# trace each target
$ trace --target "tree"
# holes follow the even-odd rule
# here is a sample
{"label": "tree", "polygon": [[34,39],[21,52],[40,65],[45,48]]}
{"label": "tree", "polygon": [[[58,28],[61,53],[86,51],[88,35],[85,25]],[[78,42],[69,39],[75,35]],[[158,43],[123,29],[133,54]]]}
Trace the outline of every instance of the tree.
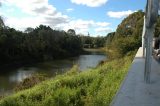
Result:
{"label": "tree", "polygon": [[82,45],[81,40],[79,37],[80,36],[72,36],[63,31],[59,31],[51,29],[49,26],[41,25],[40,26],[34,29],[29,27],[29,28],[26,29],[25,33],[18,31],[13,28],[6,27],[1,30],[0,31],[0,64],[5,64],[17,62],[23,62],[38,61],[49,60],[62,58],[72,56],[78,55],[82,49]]}
{"label": "tree", "polygon": [[136,12],[132,14],[131,14],[120,23],[122,24],[119,24],[117,29],[115,33],[110,33],[108,37],[107,38],[107,49],[109,49],[108,52],[108,56],[109,54],[111,58],[122,57],[126,55],[130,52],[132,52],[138,49],[141,45],[141,40],[143,25],[143,19],[144,13],[142,11],[138,11]]}
{"label": "tree", "polygon": [[70,29],[66,32],[70,35],[75,36],[76,34],[75,30],[74,29]]}
{"label": "tree", "polygon": [[35,29],[30,27],[29,27],[27,28],[26,29],[24,32],[26,33],[29,33],[33,31]]}
{"label": "tree", "polygon": [[4,28],[5,26],[4,22],[1,16],[0,17],[0,28]]}

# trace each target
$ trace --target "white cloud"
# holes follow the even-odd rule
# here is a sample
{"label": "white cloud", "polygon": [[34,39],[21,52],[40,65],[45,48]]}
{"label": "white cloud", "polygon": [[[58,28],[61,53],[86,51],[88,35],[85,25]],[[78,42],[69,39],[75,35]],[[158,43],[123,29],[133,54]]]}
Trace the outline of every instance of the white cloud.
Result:
{"label": "white cloud", "polygon": [[[19,16],[20,17],[14,16],[10,17],[12,16],[2,13],[1,13],[2,11],[0,10],[0,14],[5,15],[5,24],[10,27],[16,28],[16,29],[24,31],[27,27],[32,27],[34,28],[40,25],[40,24],[47,25],[48,25],[53,28],[67,31],[69,29],[74,29],[78,35],[78,33],[88,34],[91,30],[96,32],[100,32],[100,28],[99,30],[95,28],[103,27],[107,27],[111,24],[107,22],[97,22],[93,20],[90,20],[76,19],[63,14],[60,12],[53,6],[49,4],[48,5],[48,0],[28,0],[24,1],[20,0],[3,0],[3,3],[11,9],[13,10],[6,10],[2,12],[10,11],[16,12],[17,7],[18,8],[23,12],[21,13],[25,14],[23,17]],[[68,11],[71,11],[75,9],[69,8]],[[15,8],[16,6],[16,10]]]}
{"label": "white cloud", "polygon": [[96,33],[107,33],[112,31],[112,29],[108,27],[107,28],[101,27],[97,28],[95,30]]}
{"label": "white cloud", "polygon": [[33,11],[36,9],[43,8],[44,7],[50,9],[48,8],[52,8],[48,5],[48,0],[1,0],[6,4],[16,6],[20,8],[21,9],[23,9],[21,10],[30,14],[34,14],[37,13]]}
{"label": "white cloud", "polygon": [[[12,24],[15,23],[26,23],[25,25],[21,24],[18,24],[20,28],[28,25],[28,27],[32,26],[33,27],[38,26],[38,22],[40,24],[48,25],[52,26],[52,27],[62,23],[67,23],[69,19],[70,18],[66,15],[62,14],[62,13],[57,11],[56,8],[48,3],[48,0],[2,0],[2,3],[11,7],[15,7],[15,6],[19,8],[24,13],[31,17],[24,17],[7,17],[6,15],[6,21],[9,27],[10,26],[15,26],[17,29],[17,24]],[[13,21],[15,22],[10,22]]]}
{"label": "white cloud", "polygon": [[83,34],[88,33],[90,27],[93,27],[94,23],[95,22],[91,20],[87,20],[77,19],[78,20],[73,20],[68,23],[59,25],[57,27],[61,29],[64,29],[66,31],[69,29],[73,29],[78,33],[85,33]]}
{"label": "white cloud", "polygon": [[115,12],[111,11],[107,12],[107,14],[109,17],[116,18],[123,18],[128,16],[128,15],[133,13],[135,11],[129,10],[127,11],[119,11]]}
{"label": "white cloud", "polygon": [[107,26],[110,25],[110,23],[104,22],[98,22],[96,23],[98,26],[105,27]]}
{"label": "white cloud", "polygon": [[5,20],[5,24],[8,26],[13,27],[19,30],[24,31],[27,27],[31,27],[34,28],[44,21],[44,19],[40,17],[39,18],[35,17],[37,18],[31,17],[21,18],[9,17],[11,18],[6,18]]}
{"label": "white cloud", "polygon": [[9,8],[11,9],[5,10],[9,13],[11,13],[15,11],[14,8]]}
{"label": "white cloud", "polygon": [[[90,33],[90,29],[93,29],[94,30],[98,27],[105,27],[110,25],[110,23],[104,22],[96,22],[92,20],[88,20],[76,19],[78,20],[73,20],[66,24],[61,24],[56,27],[59,29],[64,29],[66,31],[69,29],[74,29],[77,33],[78,34],[79,33],[88,34],[89,31]],[[99,32],[101,31],[97,31],[95,32]]]}
{"label": "white cloud", "polygon": [[79,5],[85,5],[91,7],[98,7],[104,5],[106,3],[107,3],[108,0],[71,0],[71,2]]}
{"label": "white cloud", "polygon": [[74,11],[74,9],[73,8],[69,8],[65,10],[68,12]]}

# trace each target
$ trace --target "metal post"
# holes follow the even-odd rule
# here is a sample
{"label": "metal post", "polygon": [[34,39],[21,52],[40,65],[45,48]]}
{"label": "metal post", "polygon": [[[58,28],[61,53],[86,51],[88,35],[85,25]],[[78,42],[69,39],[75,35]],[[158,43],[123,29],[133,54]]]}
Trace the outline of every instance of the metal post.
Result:
{"label": "metal post", "polygon": [[145,27],[146,29],[145,34],[145,38],[147,38],[146,41],[146,55],[145,64],[144,79],[146,83],[150,83],[150,76],[151,70],[152,56],[151,58],[152,54],[152,43],[154,31],[156,20],[157,22],[158,14],[159,4],[160,0],[147,0],[147,4],[145,14]]}
{"label": "metal post", "polygon": [[144,79],[146,83],[150,83],[150,76],[151,70],[152,56],[152,42],[154,30],[154,26],[151,28],[147,28],[146,33],[147,40],[146,43],[147,43],[146,46],[146,55],[145,64],[145,68]]}
{"label": "metal post", "polygon": [[142,35],[142,51],[143,49],[142,53],[142,57],[145,57],[145,36],[146,28],[145,24],[146,26],[145,21],[145,15],[144,17],[144,22]]}

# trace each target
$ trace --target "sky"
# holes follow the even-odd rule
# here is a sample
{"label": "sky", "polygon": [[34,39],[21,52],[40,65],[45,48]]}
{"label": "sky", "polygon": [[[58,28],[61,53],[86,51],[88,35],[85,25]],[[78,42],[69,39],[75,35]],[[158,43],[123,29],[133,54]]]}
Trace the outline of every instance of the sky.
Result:
{"label": "sky", "polygon": [[18,30],[23,31],[28,27],[36,28],[37,27],[41,24],[49,26],[54,29],[59,30],[63,30],[67,31],[69,29],[73,29],[75,30],[77,34],[81,34],[88,35],[88,33],[92,36],[105,36],[108,34],[107,33],[115,31],[117,27],[125,17],[126,17],[130,14],[138,10],[144,10],[146,4],[146,0],[0,0],[1,5],[0,10],[0,16],[2,16],[6,25],[10,27],[12,27]]}

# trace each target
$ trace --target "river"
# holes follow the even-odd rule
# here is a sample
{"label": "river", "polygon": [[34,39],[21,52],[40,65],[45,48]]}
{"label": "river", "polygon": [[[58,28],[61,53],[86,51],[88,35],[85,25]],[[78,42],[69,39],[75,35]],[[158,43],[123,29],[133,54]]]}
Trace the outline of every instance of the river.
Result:
{"label": "river", "polygon": [[95,68],[98,64],[101,61],[106,59],[106,55],[102,52],[96,51],[91,51],[90,54],[84,55],[80,55],[76,57],[69,58],[61,60],[50,61],[39,63],[34,64],[30,65],[26,65],[22,67],[17,68],[13,68],[11,67],[4,70],[0,70],[0,95],[1,95],[12,90],[15,86],[18,83],[24,79],[30,76],[35,73],[41,73],[46,74],[52,76],[53,76],[57,73],[63,73],[67,70],[71,68],[72,68],[72,66],[76,64],[78,65],[80,70],[83,71],[89,68]]}

